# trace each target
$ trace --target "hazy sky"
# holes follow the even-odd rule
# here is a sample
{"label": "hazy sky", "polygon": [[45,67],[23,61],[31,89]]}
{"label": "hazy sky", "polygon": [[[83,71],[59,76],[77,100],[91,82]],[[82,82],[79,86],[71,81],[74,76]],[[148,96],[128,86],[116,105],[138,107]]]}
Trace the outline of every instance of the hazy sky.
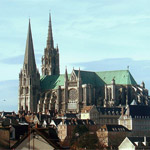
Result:
{"label": "hazy sky", "polygon": [[[67,66],[70,72],[73,66],[76,68],[80,67],[83,69],[99,71],[105,70],[126,69],[129,64],[130,70],[138,82],[145,79],[145,80],[149,85],[150,55],[150,0],[0,0],[0,71],[1,69],[0,78],[0,92],[4,91],[3,84],[5,80],[8,85],[13,85],[15,83],[15,89],[11,87],[14,91],[15,101],[17,104],[18,99],[16,99],[18,90],[17,86],[18,82],[13,82],[18,80],[18,75],[22,67],[26,41],[29,16],[30,18],[35,52],[37,65],[40,71],[41,61],[41,56],[43,55],[47,37],[48,27],[49,11],[51,11],[52,19],[52,26],[55,46],[58,43],[60,51],[60,61],[61,73],[64,73],[65,66]],[[5,98],[1,93],[0,98],[1,99]],[[7,80],[11,80],[11,84],[7,81]],[[12,104],[13,99],[9,100]]]}

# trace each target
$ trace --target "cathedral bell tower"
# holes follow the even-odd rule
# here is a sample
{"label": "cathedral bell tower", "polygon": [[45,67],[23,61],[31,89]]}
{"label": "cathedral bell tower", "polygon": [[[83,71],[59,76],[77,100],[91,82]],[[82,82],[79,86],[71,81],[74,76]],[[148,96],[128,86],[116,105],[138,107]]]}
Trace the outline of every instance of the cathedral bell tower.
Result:
{"label": "cathedral bell tower", "polygon": [[51,19],[51,15],[49,15],[49,25],[48,30],[47,45],[44,51],[44,54],[42,58],[42,75],[58,75],[60,74],[59,63],[59,52],[58,45],[55,49],[54,46],[54,44],[52,30]]}
{"label": "cathedral bell tower", "polygon": [[36,67],[36,63],[35,60],[33,44],[32,37],[31,29],[30,20],[29,21],[28,33],[27,35],[26,46],[24,60],[23,68],[22,68],[20,73],[19,76],[19,106],[18,110],[21,111],[28,112],[36,112],[37,110],[37,104],[38,96],[40,88],[40,76],[39,72]]}

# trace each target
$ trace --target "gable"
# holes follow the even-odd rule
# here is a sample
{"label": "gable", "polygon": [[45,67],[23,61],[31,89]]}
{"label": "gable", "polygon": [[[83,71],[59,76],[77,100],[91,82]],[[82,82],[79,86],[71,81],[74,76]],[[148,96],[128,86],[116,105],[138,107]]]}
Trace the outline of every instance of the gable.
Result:
{"label": "gable", "polygon": [[70,76],[70,81],[76,82],[77,80],[78,74],[75,73],[74,68]]}
{"label": "gable", "polygon": [[[15,149],[18,150],[16,149],[21,150],[28,150],[29,148],[29,147],[37,150],[46,149],[44,150],[48,149],[52,149],[51,150],[55,148],[53,147],[44,139],[39,135],[35,134],[37,135],[33,135],[33,133],[32,133],[22,141]],[[30,140],[30,144],[29,142]]]}
{"label": "gable", "polygon": [[135,146],[128,138],[127,136],[119,146],[119,150],[124,150],[128,148],[129,149],[134,150],[135,148]]}

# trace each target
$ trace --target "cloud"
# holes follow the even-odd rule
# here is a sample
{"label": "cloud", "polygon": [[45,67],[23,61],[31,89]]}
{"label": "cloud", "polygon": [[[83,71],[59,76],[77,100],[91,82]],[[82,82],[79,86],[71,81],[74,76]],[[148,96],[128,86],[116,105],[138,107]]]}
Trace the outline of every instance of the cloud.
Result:
{"label": "cloud", "polygon": [[[1,63],[12,65],[16,65],[23,64],[24,59],[24,55],[20,55],[16,56],[3,59],[0,60]],[[35,55],[36,63],[39,64],[41,63],[41,56],[43,55],[39,54],[37,54]]]}

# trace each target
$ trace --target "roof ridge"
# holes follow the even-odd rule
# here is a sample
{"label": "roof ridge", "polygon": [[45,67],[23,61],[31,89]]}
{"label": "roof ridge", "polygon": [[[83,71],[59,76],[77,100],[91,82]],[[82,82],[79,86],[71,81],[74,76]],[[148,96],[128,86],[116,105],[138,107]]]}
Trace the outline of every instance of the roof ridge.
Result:
{"label": "roof ridge", "polygon": [[94,73],[105,72],[115,72],[124,71],[131,72],[128,70],[112,70],[108,71],[97,71]]}

